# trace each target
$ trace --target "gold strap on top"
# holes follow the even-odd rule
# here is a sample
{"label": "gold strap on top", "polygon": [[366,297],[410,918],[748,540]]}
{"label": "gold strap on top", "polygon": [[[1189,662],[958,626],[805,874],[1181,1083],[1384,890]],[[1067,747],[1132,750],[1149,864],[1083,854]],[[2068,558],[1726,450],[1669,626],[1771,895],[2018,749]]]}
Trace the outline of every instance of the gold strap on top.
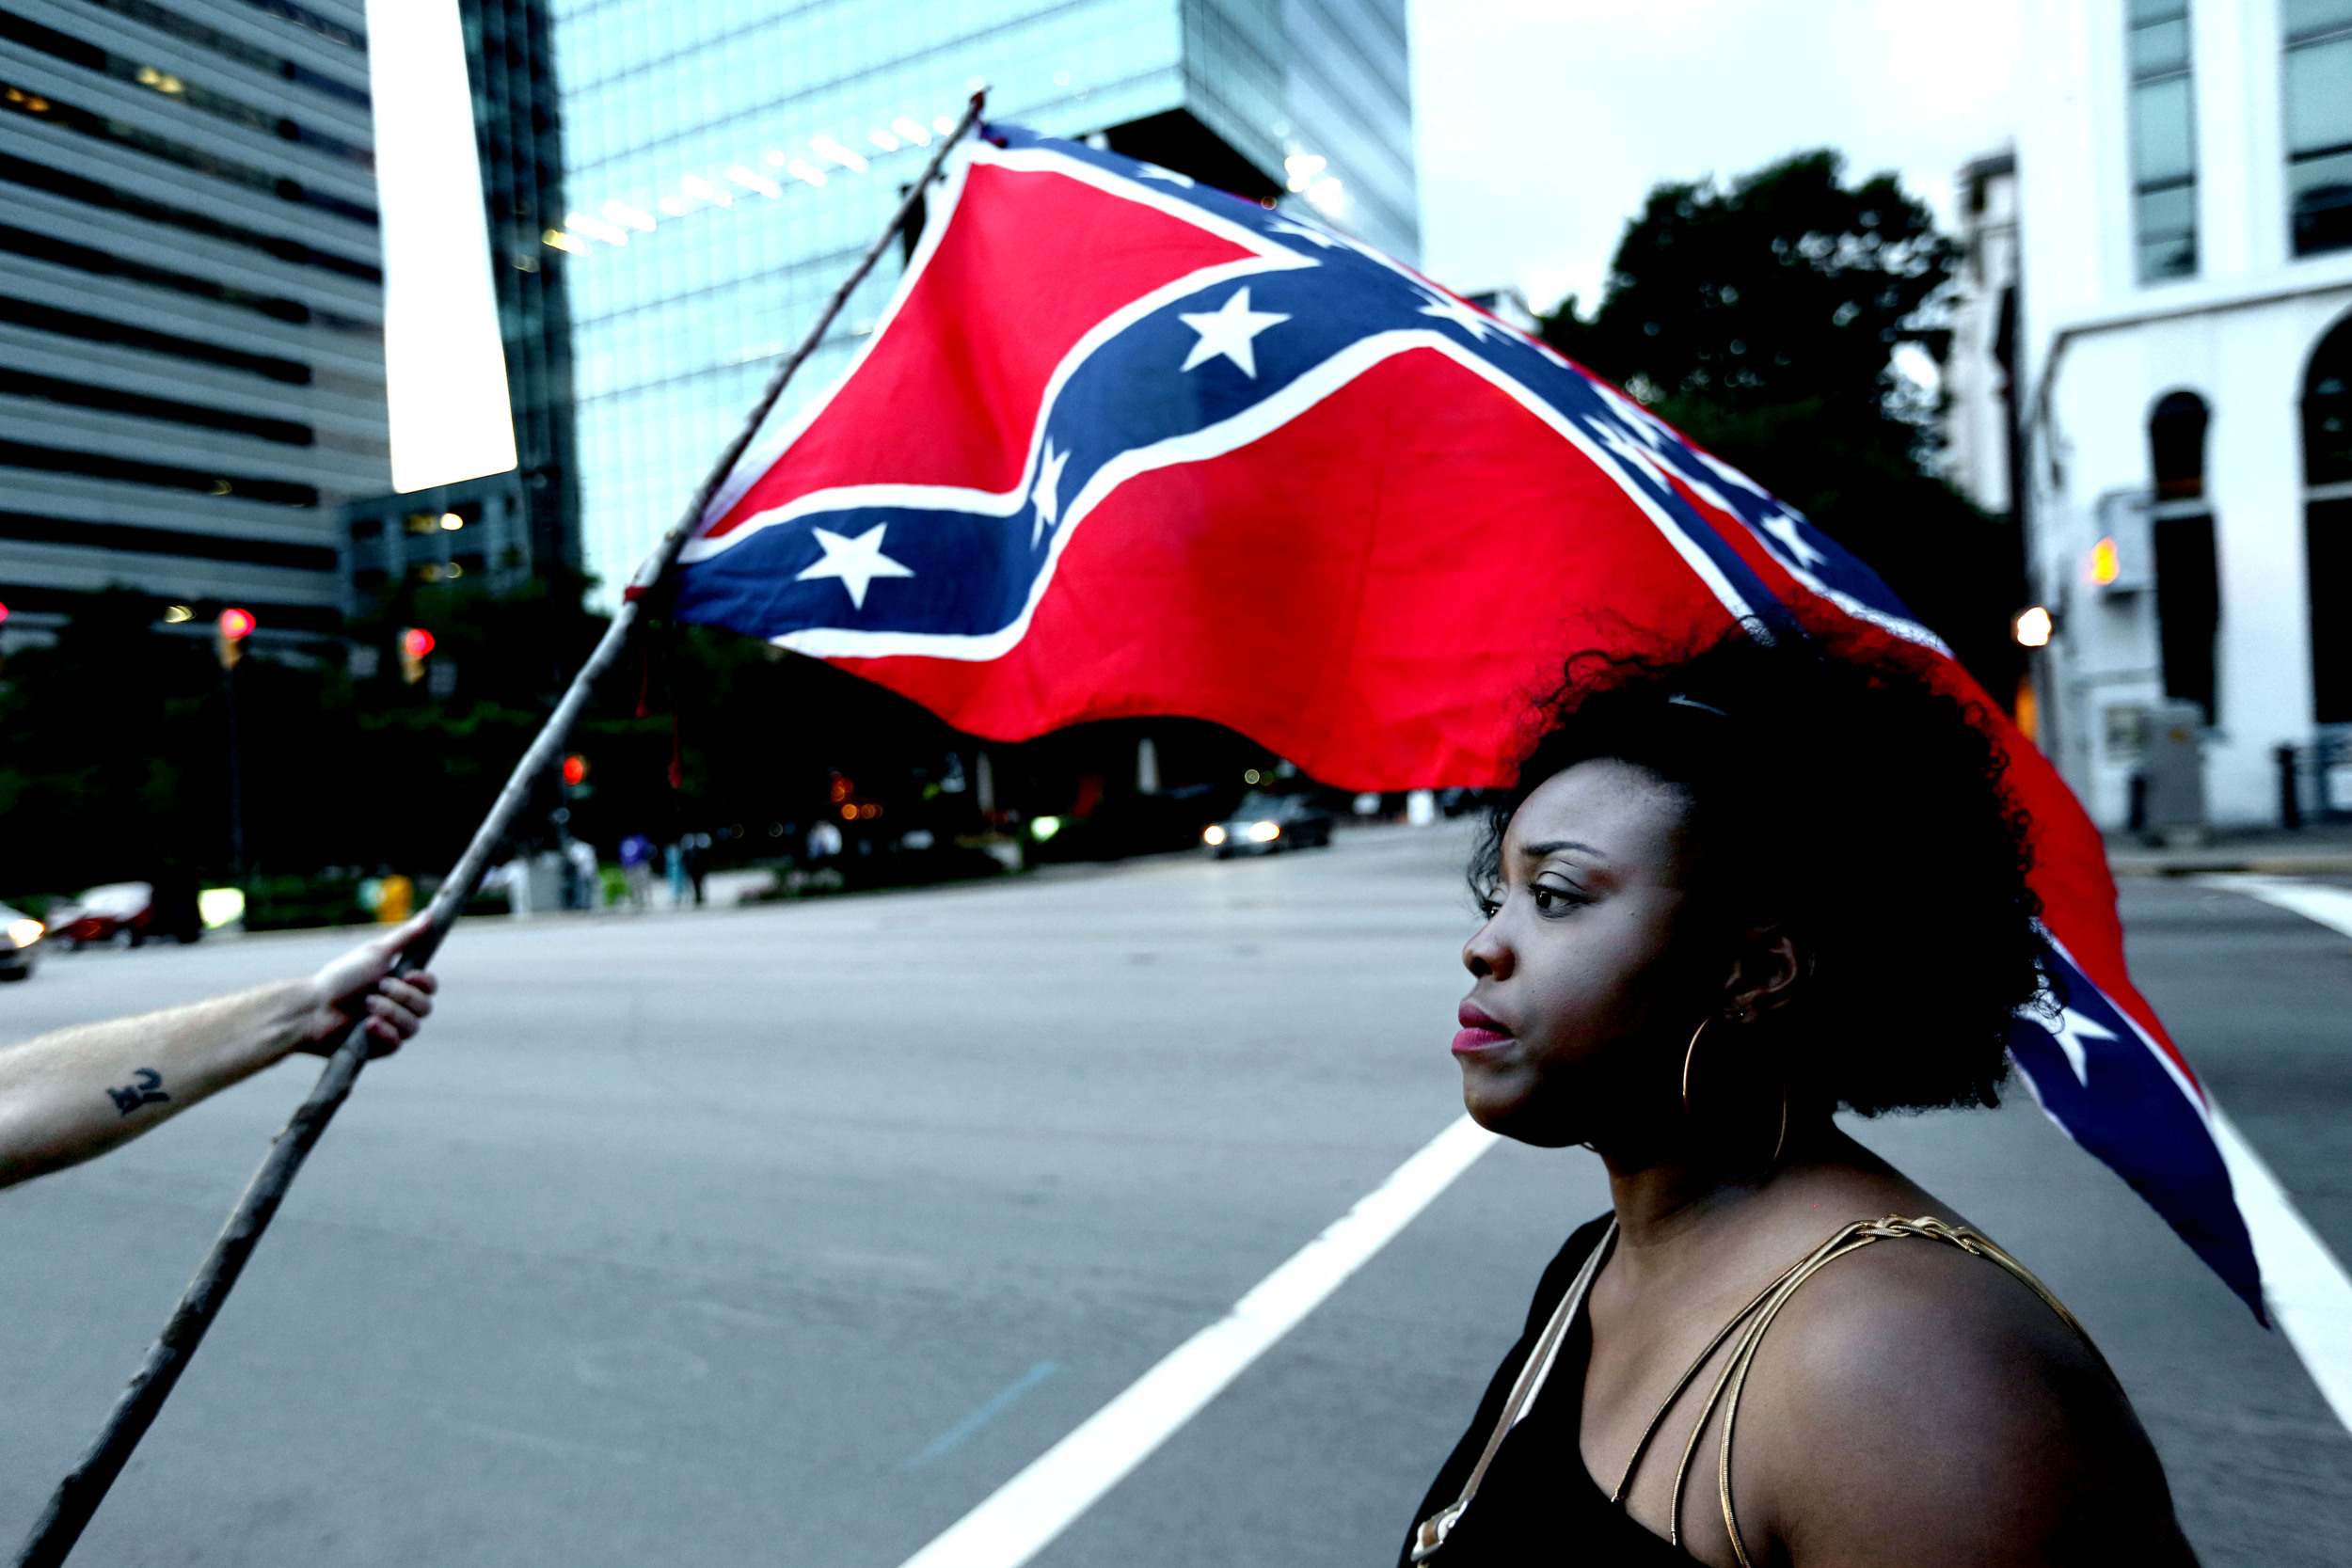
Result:
{"label": "gold strap on top", "polygon": [[1580,1308],[1618,1231],[1615,1217],[1594,1245],[1529,1354],[1483,1450],[1456,1500],[1417,1526],[1408,1560],[1419,1565],[1436,1554],[1479,1490],[1487,1470],[1506,1436],[1524,1416],[1548,1378],[1566,1331]]}
{"label": "gold strap on top", "polygon": [[2058,1298],[2015,1259],[1976,1230],[1929,1216],[1909,1219],[1894,1215],[1874,1221],[1856,1222],[1841,1229],[1779,1276],[1727,1323],[1669,1392],[1646,1426],[1611,1497],[1621,1505],[1635,1473],[1665,1417],[1708,1363],[1738,1331],[1732,1351],[1702,1406],[1678,1463],[1670,1501],[1669,1542],[1677,1545],[1685,1486],[1704,1432],[1719,1404],[1724,1412],[1717,1463],[1718,1492],[1723,1519],[1733,1552],[1741,1568],[1753,1568],[1738,1526],[1731,1489],[1733,1433],[1739,1402],[1754,1356],[1770,1323],[1799,1287],[1830,1262],[1882,1240],[1915,1237],[1942,1242],[1995,1263],[2025,1284],[2089,1344],[2089,1335]]}

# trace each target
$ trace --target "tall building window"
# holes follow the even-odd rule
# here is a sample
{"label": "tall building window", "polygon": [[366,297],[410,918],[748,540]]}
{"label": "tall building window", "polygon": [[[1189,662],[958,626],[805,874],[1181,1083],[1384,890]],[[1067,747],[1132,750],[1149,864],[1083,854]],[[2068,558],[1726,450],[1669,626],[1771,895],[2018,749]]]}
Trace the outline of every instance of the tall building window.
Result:
{"label": "tall building window", "polygon": [[2352,0],[2283,0],[2285,44],[2283,70],[2292,247],[2296,255],[2305,255],[2352,246]]}
{"label": "tall building window", "polygon": [[2137,278],[2144,282],[2193,276],[2197,270],[2196,152],[2187,0],[2129,0],[2130,134]]}
{"label": "tall building window", "polygon": [[2323,723],[2352,722],[2352,316],[2337,323],[2315,350],[2307,373],[2302,404],[2306,506],[2306,542],[2314,721]]}
{"label": "tall building window", "polygon": [[2216,649],[2220,608],[2214,517],[2204,499],[2205,438],[2209,418],[2206,404],[2193,392],[2176,391],[2158,401],[2147,426],[2155,487],[2153,531],[2159,644],[2165,692],[2169,698],[2200,704],[2209,723],[2216,721]]}

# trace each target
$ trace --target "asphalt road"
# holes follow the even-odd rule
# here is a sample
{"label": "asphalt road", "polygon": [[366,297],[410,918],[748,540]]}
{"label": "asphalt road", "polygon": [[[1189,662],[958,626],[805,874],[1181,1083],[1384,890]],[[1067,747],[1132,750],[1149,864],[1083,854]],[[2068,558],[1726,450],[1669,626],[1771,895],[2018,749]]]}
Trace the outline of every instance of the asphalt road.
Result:
{"label": "asphalt road", "polygon": [[[1006,884],[709,913],[465,925],[444,952],[445,1008],[421,1044],[371,1069],[304,1176],[224,1318],[74,1558],[77,1564],[811,1564],[894,1568],[1330,1223],[1458,1114],[1447,1041],[1469,913],[1452,830],[1356,832],[1329,851],[1259,863],[1166,862]],[[1606,1201],[1589,1154],[1491,1151],[1375,1259],[1038,1560],[1050,1565],[1383,1565],[1518,1323],[1537,1273],[1565,1232]],[[2118,1181],[2062,1139],[2021,1095],[2009,1109],[1867,1124],[1864,1135],[2013,1248],[2067,1299],[2107,1350],[2164,1453],[2188,1528],[2208,1563],[2337,1564],[2352,1533],[2352,1445],[2298,1365]],[[11,1542],[92,1432],[311,1069],[303,1063],[207,1104],[114,1156],[0,1196],[0,1533]],[[2352,1259],[2352,943],[2252,900],[2185,884],[2126,885],[2138,973],[2228,1107],[2340,1256]],[[304,936],[60,958],[0,996],[0,1041],[306,970],[338,943]]]}

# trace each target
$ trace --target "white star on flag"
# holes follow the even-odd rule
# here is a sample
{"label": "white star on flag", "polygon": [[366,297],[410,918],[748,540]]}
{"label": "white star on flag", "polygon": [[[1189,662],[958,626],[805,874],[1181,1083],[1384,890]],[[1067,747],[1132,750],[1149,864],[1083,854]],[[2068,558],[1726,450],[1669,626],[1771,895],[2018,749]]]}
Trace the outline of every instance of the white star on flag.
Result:
{"label": "white star on flag", "polygon": [[1032,494],[1037,515],[1033,521],[1032,546],[1036,546],[1045,528],[1058,525],[1058,483],[1070,455],[1068,451],[1057,452],[1048,438],[1041,453],[1040,474]]}
{"label": "white star on flag", "polygon": [[2088,1085],[2087,1052],[2083,1042],[2090,1039],[2117,1039],[2113,1033],[2074,1009],[2062,1008],[2060,1017],[2055,1026],[2046,1025],[2055,1042],[2065,1055],[2074,1073],[2084,1086]]}
{"label": "white star on flag", "polygon": [[1254,380],[1255,374],[1253,338],[1273,325],[1291,319],[1287,314],[1253,311],[1250,307],[1248,287],[1242,287],[1216,312],[1180,313],[1180,320],[1200,336],[1179,369],[1187,372],[1215,356],[1225,356]]}
{"label": "white star on flag", "polygon": [[1423,293],[1427,302],[1419,309],[1421,314],[1453,321],[1481,341],[1491,332],[1500,332],[1496,324],[1473,308],[1460,300],[1424,289]]}
{"label": "white star on flag", "polygon": [[1787,547],[1787,551],[1796,559],[1801,567],[1808,568],[1826,559],[1825,554],[1804,539],[1794,519],[1783,512],[1763,522],[1763,528]]}
{"label": "white star on flag", "polygon": [[862,610],[864,597],[875,578],[910,578],[915,575],[911,569],[881,553],[887,524],[880,524],[852,539],[815,527],[810,532],[824,553],[821,559],[797,574],[796,581],[837,578],[850,594],[854,609]]}

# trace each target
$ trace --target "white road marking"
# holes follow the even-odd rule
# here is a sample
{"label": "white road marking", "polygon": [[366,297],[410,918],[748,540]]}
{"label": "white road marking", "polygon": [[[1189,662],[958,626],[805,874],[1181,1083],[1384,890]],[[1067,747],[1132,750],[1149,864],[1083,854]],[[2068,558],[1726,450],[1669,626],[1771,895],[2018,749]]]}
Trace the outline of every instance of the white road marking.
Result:
{"label": "white road marking", "polygon": [[[2352,1431],[2352,1277],[2301,1214],[2271,1171],[2217,1104],[2211,1109],[2214,1128],[2254,1245],[2272,1317],[2289,1339],[2341,1423]],[[2202,883],[2244,894],[2352,936],[2352,890],[2251,875],[2217,874],[2197,879]]]}
{"label": "white road marking", "polygon": [[1242,1297],[1225,1317],[1194,1336],[907,1561],[902,1568],[1020,1568],[1144,1461],[1405,1227],[1492,1145],[1495,1138],[1465,1116],[1417,1152],[1375,1190]]}
{"label": "white road marking", "polygon": [[2297,881],[2281,878],[2239,874],[2211,874],[2197,878],[2201,883],[2237,892],[2330,927],[2352,937],[2352,890],[2321,883]]}
{"label": "white road marking", "polygon": [[2273,1174],[2216,1104],[2211,1117],[2240,1208],[2249,1227],[2272,1319],[2288,1338],[2341,1423],[2352,1431],[2352,1278],[2296,1208]]}

